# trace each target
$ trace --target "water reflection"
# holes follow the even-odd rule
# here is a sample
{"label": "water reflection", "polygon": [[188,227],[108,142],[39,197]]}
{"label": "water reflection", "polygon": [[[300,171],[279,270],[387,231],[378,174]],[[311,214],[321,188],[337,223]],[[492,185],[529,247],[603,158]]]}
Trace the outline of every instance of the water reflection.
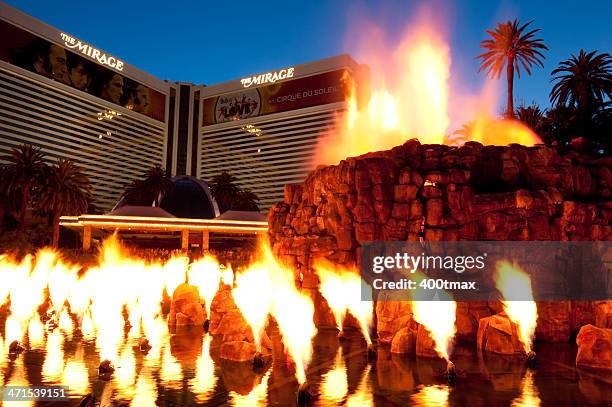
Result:
{"label": "water reflection", "polygon": [[538,389],[534,382],[534,372],[530,369],[526,371],[521,383],[521,394],[512,400],[511,406],[514,407],[528,406],[531,407],[537,407],[541,405],[541,401],[539,395]]}
{"label": "water reflection", "polygon": [[196,401],[202,403],[206,401],[211,397],[217,382],[217,378],[215,374],[215,368],[214,363],[210,355],[210,349],[211,337],[206,334],[203,340],[202,350],[196,362],[195,376],[188,382],[189,389],[195,394]]}
{"label": "water reflection", "polygon": [[[25,367],[24,362],[20,357],[13,362],[12,367],[12,372],[5,386],[27,386],[29,382]],[[13,402],[5,401],[4,404],[7,407],[13,407],[34,406],[34,402]]]}
{"label": "water reflection", "polygon": [[136,381],[136,361],[133,348],[126,344],[121,352],[117,366],[113,377],[118,395],[123,399],[130,399],[134,397],[134,388]]}
{"label": "water reflection", "polygon": [[[58,328],[43,333],[39,348],[29,349],[16,358],[8,357],[6,336],[0,332],[0,386],[17,384],[62,385],[69,387],[74,406],[84,394],[90,393],[104,405],[124,405],[128,403],[134,406],[169,405],[294,406],[298,385],[294,373],[294,367],[280,343],[278,333],[270,334],[273,345],[271,366],[261,372],[254,372],[250,364],[224,361],[216,357],[214,339],[200,330],[187,330],[169,334],[162,325],[154,325],[160,334],[153,342],[154,346],[147,354],[139,351],[134,335],[123,334],[117,351],[116,371],[110,381],[101,381],[96,374],[101,355],[95,339],[85,340],[75,330],[71,340]],[[415,405],[420,406],[509,405],[518,406],[563,405],[612,405],[610,386],[604,375],[574,369],[575,346],[540,345],[538,352],[540,363],[537,370],[526,370],[523,359],[476,353],[471,347],[459,348],[452,354],[459,373],[457,387],[446,387],[445,362],[391,354],[388,348],[380,347],[375,361],[368,361],[364,341],[358,336],[339,342],[335,333],[322,332],[315,339],[313,360],[306,374],[312,391],[319,396],[314,406],[342,405],[351,406]],[[0,330],[4,321],[0,320]]]}
{"label": "water reflection", "polygon": [[262,379],[260,383],[255,386],[248,394],[244,395],[238,393],[234,391],[230,392],[230,405],[238,407],[265,406],[266,404],[268,386],[268,382],[270,374],[269,370]]}
{"label": "water reflection", "polygon": [[419,386],[417,392],[411,398],[411,400],[414,404],[419,405],[437,407],[442,407],[448,405],[449,397],[449,390],[448,386],[442,385],[430,385],[426,386]]}
{"label": "water reflection", "polygon": [[140,406],[154,406],[158,395],[156,383],[153,379],[153,370],[151,367],[145,366],[141,371],[136,382],[134,393],[134,398],[132,399],[131,406],[139,407]]}
{"label": "water reflection", "polygon": [[64,352],[63,347],[64,343],[64,339],[60,331],[56,330],[48,334],[45,349],[45,359],[42,368],[42,373],[43,379],[47,382],[56,383],[60,381],[64,366]]}
{"label": "water reflection", "polygon": [[84,360],[84,350],[82,345],[79,345],[74,355],[68,359],[63,370],[61,381],[61,385],[68,387],[72,392],[83,395],[88,393],[90,386],[88,375],[88,370]]}

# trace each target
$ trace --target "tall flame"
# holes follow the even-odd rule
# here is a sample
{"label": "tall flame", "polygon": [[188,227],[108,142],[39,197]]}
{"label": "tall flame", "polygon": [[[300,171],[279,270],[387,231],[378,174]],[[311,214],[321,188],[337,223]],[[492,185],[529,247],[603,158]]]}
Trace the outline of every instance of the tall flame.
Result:
{"label": "tall flame", "polygon": [[371,301],[363,301],[361,297],[362,285],[364,284],[357,270],[341,267],[325,261],[319,260],[313,266],[321,281],[320,286],[321,293],[328,303],[334,315],[338,329],[342,331],[342,324],[347,312],[351,314],[358,322],[362,333],[368,345],[372,343],[369,332],[373,321],[373,306]]}
{"label": "tall flame", "polygon": [[522,270],[518,265],[512,264],[506,261],[502,261],[497,264],[495,279],[496,286],[504,298],[527,298],[523,301],[503,300],[504,309],[510,320],[518,325],[518,331],[519,337],[526,353],[531,352],[537,321],[537,307],[533,297],[531,282],[529,275]]}
{"label": "tall flame", "polygon": [[[434,296],[427,301],[423,301],[424,298],[420,298],[420,295],[425,295],[422,291],[417,291],[413,294],[412,309],[414,319],[428,330],[434,341],[435,352],[441,357],[449,361],[453,338],[456,332],[455,321],[456,323],[456,303],[446,291],[442,290],[436,290]],[[414,276],[421,276],[417,272]]]}
{"label": "tall flame", "polygon": [[268,270],[269,265],[264,261],[258,261],[236,276],[236,285],[232,290],[232,296],[236,304],[252,329],[257,348],[261,350],[261,340],[268,318],[269,313],[271,312],[273,292],[272,291],[272,284]]}
{"label": "tall flame", "polygon": [[[478,141],[484,144],[504,145],[515,143],[530,145],[541,143],[540,138],[526,126],[515,120],[495,119],[496,110],[499,105],[499,82],[486,81],[483,89],[475,94],[466,88],[457,71],[451,71],[451,50],[444,32],[447,24],[432,17],[440,12],[422,8],[397,41],[385,38],[385,32],[370,21],[363,21],[358,24],[360,32],[350,38],[357,38],[357,44],[349,44],[361,61],[369,67],[371,80],[367,81],[359,71],[346,76],[346,113],[338,115],[334,126],[326,137],[320,138],[314,165],[335,163],[348,157],[391,148],[413,138],[418,138],[422,144],[439,144],[460,145],[468,141]],[[458,131],[462,124],[471,121],[476,124],[469,132]],[[367,90],[371,84],[372,89],[368,96]]]}

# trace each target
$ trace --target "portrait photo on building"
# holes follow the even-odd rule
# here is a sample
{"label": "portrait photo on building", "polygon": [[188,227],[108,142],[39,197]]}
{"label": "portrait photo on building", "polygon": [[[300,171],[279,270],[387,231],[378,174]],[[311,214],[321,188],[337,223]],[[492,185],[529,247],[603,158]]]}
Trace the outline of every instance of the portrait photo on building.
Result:
{"label": "portrait photo on building", "polygon": [[126,77],[113,69],[107,68],[82,55],[72,52],[61,46],[39,37],[7,22],[0,20],[0,59],[6,62],[74,88],[160,121],[164,121],[165,109],[165,95],[145,85]]}

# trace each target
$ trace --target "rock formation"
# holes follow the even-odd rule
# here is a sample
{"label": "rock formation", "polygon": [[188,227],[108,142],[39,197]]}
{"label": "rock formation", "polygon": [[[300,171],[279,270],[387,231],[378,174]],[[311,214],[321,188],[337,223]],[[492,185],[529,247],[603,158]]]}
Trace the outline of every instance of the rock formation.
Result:
{"label": "rock formation", "polygon": [[[286,185],[284,200],[273,206],[269,213],[270,242],[277,258],[303,272],[305,282],[313,259],[320,256],[339,264],[354,264],[359,258],[361,244],[373,240],[537,240],[610,240],[612,236],[612,158],[593,158],[576,151],[560,153],[556,149],[544,146],[527,147],[519,145],[501,147],[469,142],[459,148],[440,145],[422,145],[415,139],[393,149],[345,159],[336,165],[317,167],[302,184]],[[610,305],[601,305],[596,311],[591,303],[569,301],[562,304],[538,304],[541,314],[536,334],[538,340],[566,341],[585,323],[595,323],[610,326]],[[376,309],[379,341],[391,344],[395,335],[411,321],[409,307],[406,303],[378,302]],[[459,304],[457,308],[457,340],[476,341],[479,320],[501,311],[495,303]],[[334,319],[318,314],[318,324],[329,323]],[[316,310],[325,309],[318,299],[314,294]],[[309,283],[308,290],[317,289]]]}

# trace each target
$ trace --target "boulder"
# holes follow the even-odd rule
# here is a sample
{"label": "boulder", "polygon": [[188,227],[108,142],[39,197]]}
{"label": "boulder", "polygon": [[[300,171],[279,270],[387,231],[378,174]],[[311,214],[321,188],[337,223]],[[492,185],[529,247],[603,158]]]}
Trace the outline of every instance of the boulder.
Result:
{"label": "boulder", "polygon": [[477,347],[488,352],[509,355],[516,355],[525,354],[524,348],[519,339],[518,330],[518,326],[514,323],[504,314],[501,313],[480,319],[477,336]]}
{"label": "boulder", "polygon": [[221,346],[219,350],[219,357],[222,359],[240,362],[253,360],[253,358],[257,352],[255,344],[250,342],[242,341],[232,341],[230,342],[224,342]]}
{"label": "boulder", "polygon": [[201,303],[198,288],[186,283],[178,285],[173,293],[168,320],[168,326],[172,329],[178,326],[187,326],[191,325],[196,326],[202,326],[205,319],[205,313]]}
{"label": "boulder", "polygon": [[603,328],[599,328],[592,325],[585,325],[580,330],[577,336],[576,341],[578,348],[576,359],[576,366],[584,368],[602,370],[612,372],[612,329]]}
{"label": "boulder", "polygon": [[398,354],[414,354],[416,350],[416,340],[417,336],[414,330],[409,329],[408,327],[404,327],[397,332],[394,336],[391,343],[391,353]]}
{"label": "boulder", "polygon": [[416,338],[416,355],[418,356],[430,358],[438,358],[439,356],[435,349],[435,342],[429,331],[422,325],[419,325]]}

